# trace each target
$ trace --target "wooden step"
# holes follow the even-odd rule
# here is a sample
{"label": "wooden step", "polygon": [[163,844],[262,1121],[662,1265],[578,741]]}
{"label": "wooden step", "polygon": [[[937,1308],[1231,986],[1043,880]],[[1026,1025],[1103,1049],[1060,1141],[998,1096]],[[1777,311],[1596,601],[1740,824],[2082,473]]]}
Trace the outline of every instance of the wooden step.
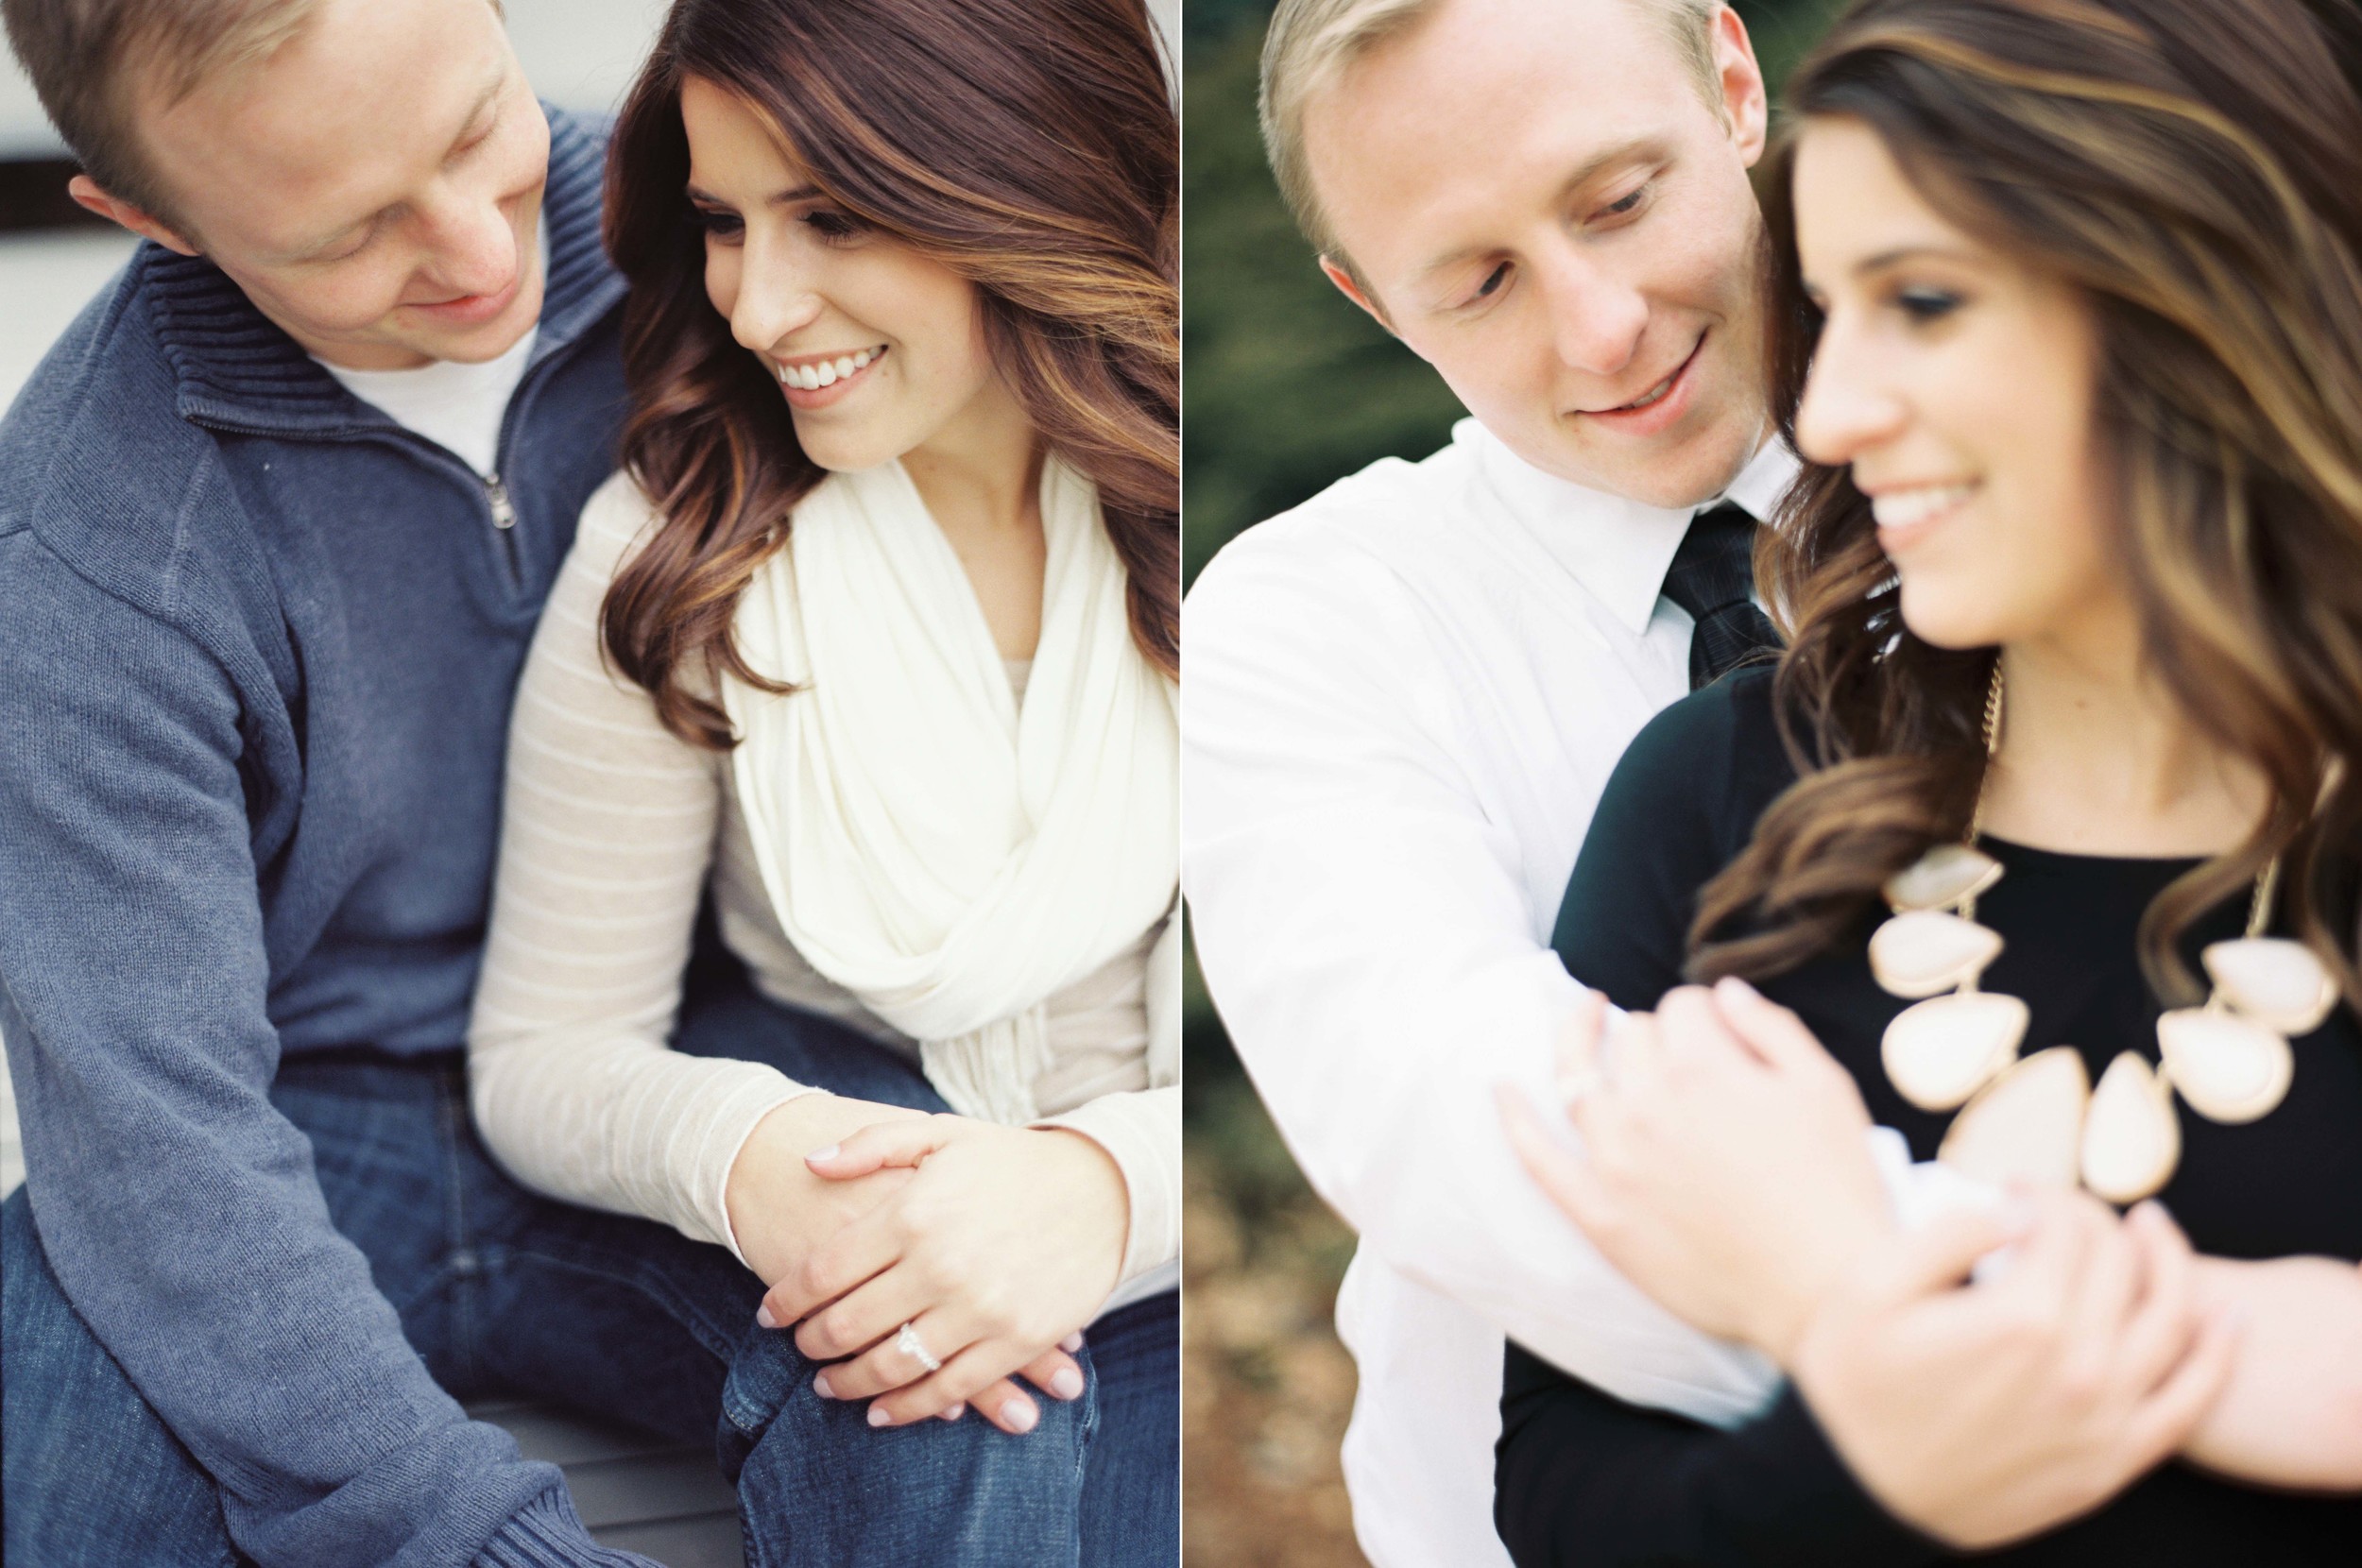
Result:
{"label": "wooden step", "polygon": [[468,1406],[470,1415],[510,1431],[525,1458],[558,1464],[584,1522],[602,1544],[640,1553],[670,1568],[745,1568],[735,1493],[722,1478],[710,1445],[682,1445],[534,1401],[479,1401]]}

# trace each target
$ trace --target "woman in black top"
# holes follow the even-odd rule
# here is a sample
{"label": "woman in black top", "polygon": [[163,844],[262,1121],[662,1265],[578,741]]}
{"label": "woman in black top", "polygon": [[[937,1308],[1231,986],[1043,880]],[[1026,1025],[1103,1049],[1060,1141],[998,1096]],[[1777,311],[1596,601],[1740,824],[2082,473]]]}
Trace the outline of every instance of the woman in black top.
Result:
{"label": "woman in black top", "polygon": [[[1789,87],[1799,126],[1768,172],[1775,407],[1809,469],[1762,558],[1767,600],[1793,634],[1782,663],[1695,694],[1643,731],[1608,786],[1566,895],[1557,945],[1571,972],[1644,1018],[1579,1072],[1573,1109],[1587,1162],[1520,1138],[1531,1163],[1614,1260],[1699,1326],[1754,1339],[1794,1380],[1756,1421],[1727,1433],[1621,1404],[1511,1349],[1497,1518],[1519,1563],[1924,1562],[1972,1546],[2017,1562],[2354,1562],[2362,1548],[2362,1029],[2357,1026],[2355,866],[2362,856],[2362,25],[2346,0],[1874,0],[1851,10]],[[2023,1000],[2023,1044],[1985,1067],[1947,1157],[1982,1172],[2080,1178],[2119,1202],[2156,1192],[2122,1222],[2087,1196],[1893,1230],[1857,1130],[1875,1120],[1933,1159],[1958,1105],[1886,1037],[1906,998],[1962,988]],[[2302,946],[2228,950],[2317,967],[2321,1007],[2274,1021],[2217,944],[2269,934]],[[1894,940],[1873,975],[1869,939],[1902,907],[1998,933],[1998,957]],[[2278,1082],[2212,1072],[2188,1032],[2229,1017],[2243,1051],[2291,1036]],[[1924,898],[1936,847],[1970,843],[1998,875],[1971,897]],[[2100,1081],[2090,1111],[2035,1085]],[[2007,1239],[2012,1253],[1969,1283],[1968,1265]]]}

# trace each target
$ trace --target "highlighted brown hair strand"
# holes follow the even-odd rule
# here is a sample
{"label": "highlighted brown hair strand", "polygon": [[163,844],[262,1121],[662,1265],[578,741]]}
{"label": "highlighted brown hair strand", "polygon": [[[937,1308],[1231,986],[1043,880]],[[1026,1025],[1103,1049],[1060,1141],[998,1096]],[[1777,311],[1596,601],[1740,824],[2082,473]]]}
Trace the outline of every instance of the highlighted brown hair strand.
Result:
{"label": "highlighted brown hair strand", "polygon": [[[2362,826],[2362,26],[2342,0],[1865,0],[1851,9],[1789,83],[1792,111],[1866,123],[1922,193],[1986,244],[2063,279],[2082,294],[2097,325],[2096,438],[2114,483],[2112,526],[2152,671],[2197,723],[2268,778],[2273,804],[2251,838],[2176,880],[2149,907],[2140,930],[2141,960],[2162,997],[2186,1002],[2197,991],[2177,945],[2193,921],[2234,896],[2278,853],[2294,928],[2357,995],[2356,935],[2336,913]],[[1984,765],[1978,721],[1994,652],[1938,650],[1909,633],[1865,501],[1842,470],[1810,469],[1757,552],[1765,597],[1793,634],[1774,684],[1781,724],[1801,777],[1766,813],[1744,852],[1703,890],[1691,935],[1693,976],[1774,974],[1835,945],[1875,905],[1878,884],[1933,844],[1964,832]],[[1775,151],[1765,179],[1774,406],[1791,437],[1818,323],[1795,272],[1791,134]]]}
{"label": "highlighted brown hair strand", "polygon": [[722,751],[735,742],[714,690],[720,677],[783,691],[772,674],[748,668],[730,633],[737,604],[760,566],[785,543],[792,509],[825,475],[801,451],[778,386],[705,298],[703,236],[685,194],[690,161],[677,101],[682,79],[696,76],[736,95],[765,121],[813,183],[848,213],[964,276],[979,289],[988,352],[1048,449],[1096,484],[1108,537],[1125,568],[1133,637],[1146,657],[1171,676],[1178,672],[1178,491],[1177,131],[1152,26],[1141,0],[679,0],[621,115],[608,179],[608,246],[634,290],[625,321],[625,366],[636,407],[623,436],[623,459],[662,519],[610,588],[603,613],[605,646],[616,668],[653,694],[664,724],[692,743]]}

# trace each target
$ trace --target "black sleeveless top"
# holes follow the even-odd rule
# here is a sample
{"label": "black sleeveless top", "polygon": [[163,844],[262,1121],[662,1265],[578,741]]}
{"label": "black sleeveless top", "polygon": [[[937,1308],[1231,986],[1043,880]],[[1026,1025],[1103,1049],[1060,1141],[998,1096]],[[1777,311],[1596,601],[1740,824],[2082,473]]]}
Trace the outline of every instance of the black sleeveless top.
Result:
{"label": "black sleeveless top", "polygon": [[[1754,1423],[1729,1433],[1620,1403],[1510,1347],[1497,1472],[1497,1523],[1519,1565],[1824,1563],[1861,1568],[1938,1560],[1943,1551],[1884,1514],[1852,1478],[1791,1389]],[[1769,671],[1755,669],[1694,694],[1659,716],[1635,741],[1609,783],[1566,894],[1555,944],[1570,973],[1628,1009],[1648,1010],[1678,983],[1698,890],[1742,850],[1765,807],[1795,778],[1776,734]],[[2178,1105],[2184,1152],[2161,1198],[2201,1253],[2242,1259],[2310,1253],[2362,1260],[2362,1028],[2346,1006],[2296,1046],[2294,1082],[2280,1107],[2248,1126],[2222,1127]],[[2156,1059],[2157,1002],[2138,967],[2134,930],[2150,899],[2195,861],[2073,857],[1986,840],[2006,874],[1978,902],[1977,918],[2008,943],[1981,984],[2024,998],[2032,1014],[2024,1051],[2067,1043],[2080,1048],[2094,1082],[2121,1049]],[[1988,1558],[2008,1564],[2351,1564],[2362,1560],[2362,1496],[2302,1497],[2240,1487],[2168,1462],[2092,1516]],[[1759,987],[1798,1013],[1858,1082],[1874,1120],[1902,1132],[1917,1159],[1931,1159],[1952,1116],[1916,1110],[1888,1084],[1878,1049],[1887,1022],[1908,1003],[1878,989],[1867,967],[1866,942],[1883,910],[1872,910],[1834,950]],[[2186,951],[2244,932],[2243,898],[2197,923]]]}

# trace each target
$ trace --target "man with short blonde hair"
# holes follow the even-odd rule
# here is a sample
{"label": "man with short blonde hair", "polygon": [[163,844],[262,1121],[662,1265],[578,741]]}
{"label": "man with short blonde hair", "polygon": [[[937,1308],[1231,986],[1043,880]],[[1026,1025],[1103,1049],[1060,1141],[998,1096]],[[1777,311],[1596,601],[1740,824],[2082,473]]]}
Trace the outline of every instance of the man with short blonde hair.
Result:
{"label": "man with short blonde hair", "polygon": [[[1443,0],[1280,0],[1267,30],[1261,59],[1258,117],[1268,159],[1280,193],[1303,232],[1318,251],[1350,272],[1353,264],[1323,216],[1304,152],[1302,124],[1306,103],[1368,52],[1417,25]],[[1629,0],[1657,12],[1669,38],[1691,70],[1703,95],[1719,110],[1720,99],[1710,30],[1721,0]]]}
{"label": "man with short blonde hair", "polygon": [[1274,166],[1333,284],[1433,366],[1471,412],[1446,449],[1416,463],[1384,460],[1232,541],[1202,572],[1185,605],[1184,873],[1203,974],[1242,1061],[1308,1179],[1361,1237],[1336,1310],[1361,1380],[1343,1457],[1361,1544],[1377,1568],[1506,1564],[1491,1514],[1505,1335],[1620,1398],[1728,1422],[1754,1412],[1773,1384],[1761,1359],[1688,1329],[1615,1273],[1531,1184],[1506,1149],[1491,1092],[1502,1081],[1548,1095],[1550,1037],[1579,994],[1549,946],[1553,921],[1590,814],[1620,753],[1650,716],[1771,636],[1747,592],[1749,546],[1796,467],[1766,424],[1755,264],[1761,225],[1747,177],[1765,139],[1766,94],[1743,26],[1728,8],[1697,0],[1281,0],[1265,50],[1264,123]]}
{"label": "man with short blonde hair", "polygon": [[320,0],[8,0],[1,6],[20,60],[60,131],[95,185],[156,216],[169,218],[174,209],[143,147],[131,106],[150,86],[166,105],[180,103],[209,77],[266,60],[306,24]]}

